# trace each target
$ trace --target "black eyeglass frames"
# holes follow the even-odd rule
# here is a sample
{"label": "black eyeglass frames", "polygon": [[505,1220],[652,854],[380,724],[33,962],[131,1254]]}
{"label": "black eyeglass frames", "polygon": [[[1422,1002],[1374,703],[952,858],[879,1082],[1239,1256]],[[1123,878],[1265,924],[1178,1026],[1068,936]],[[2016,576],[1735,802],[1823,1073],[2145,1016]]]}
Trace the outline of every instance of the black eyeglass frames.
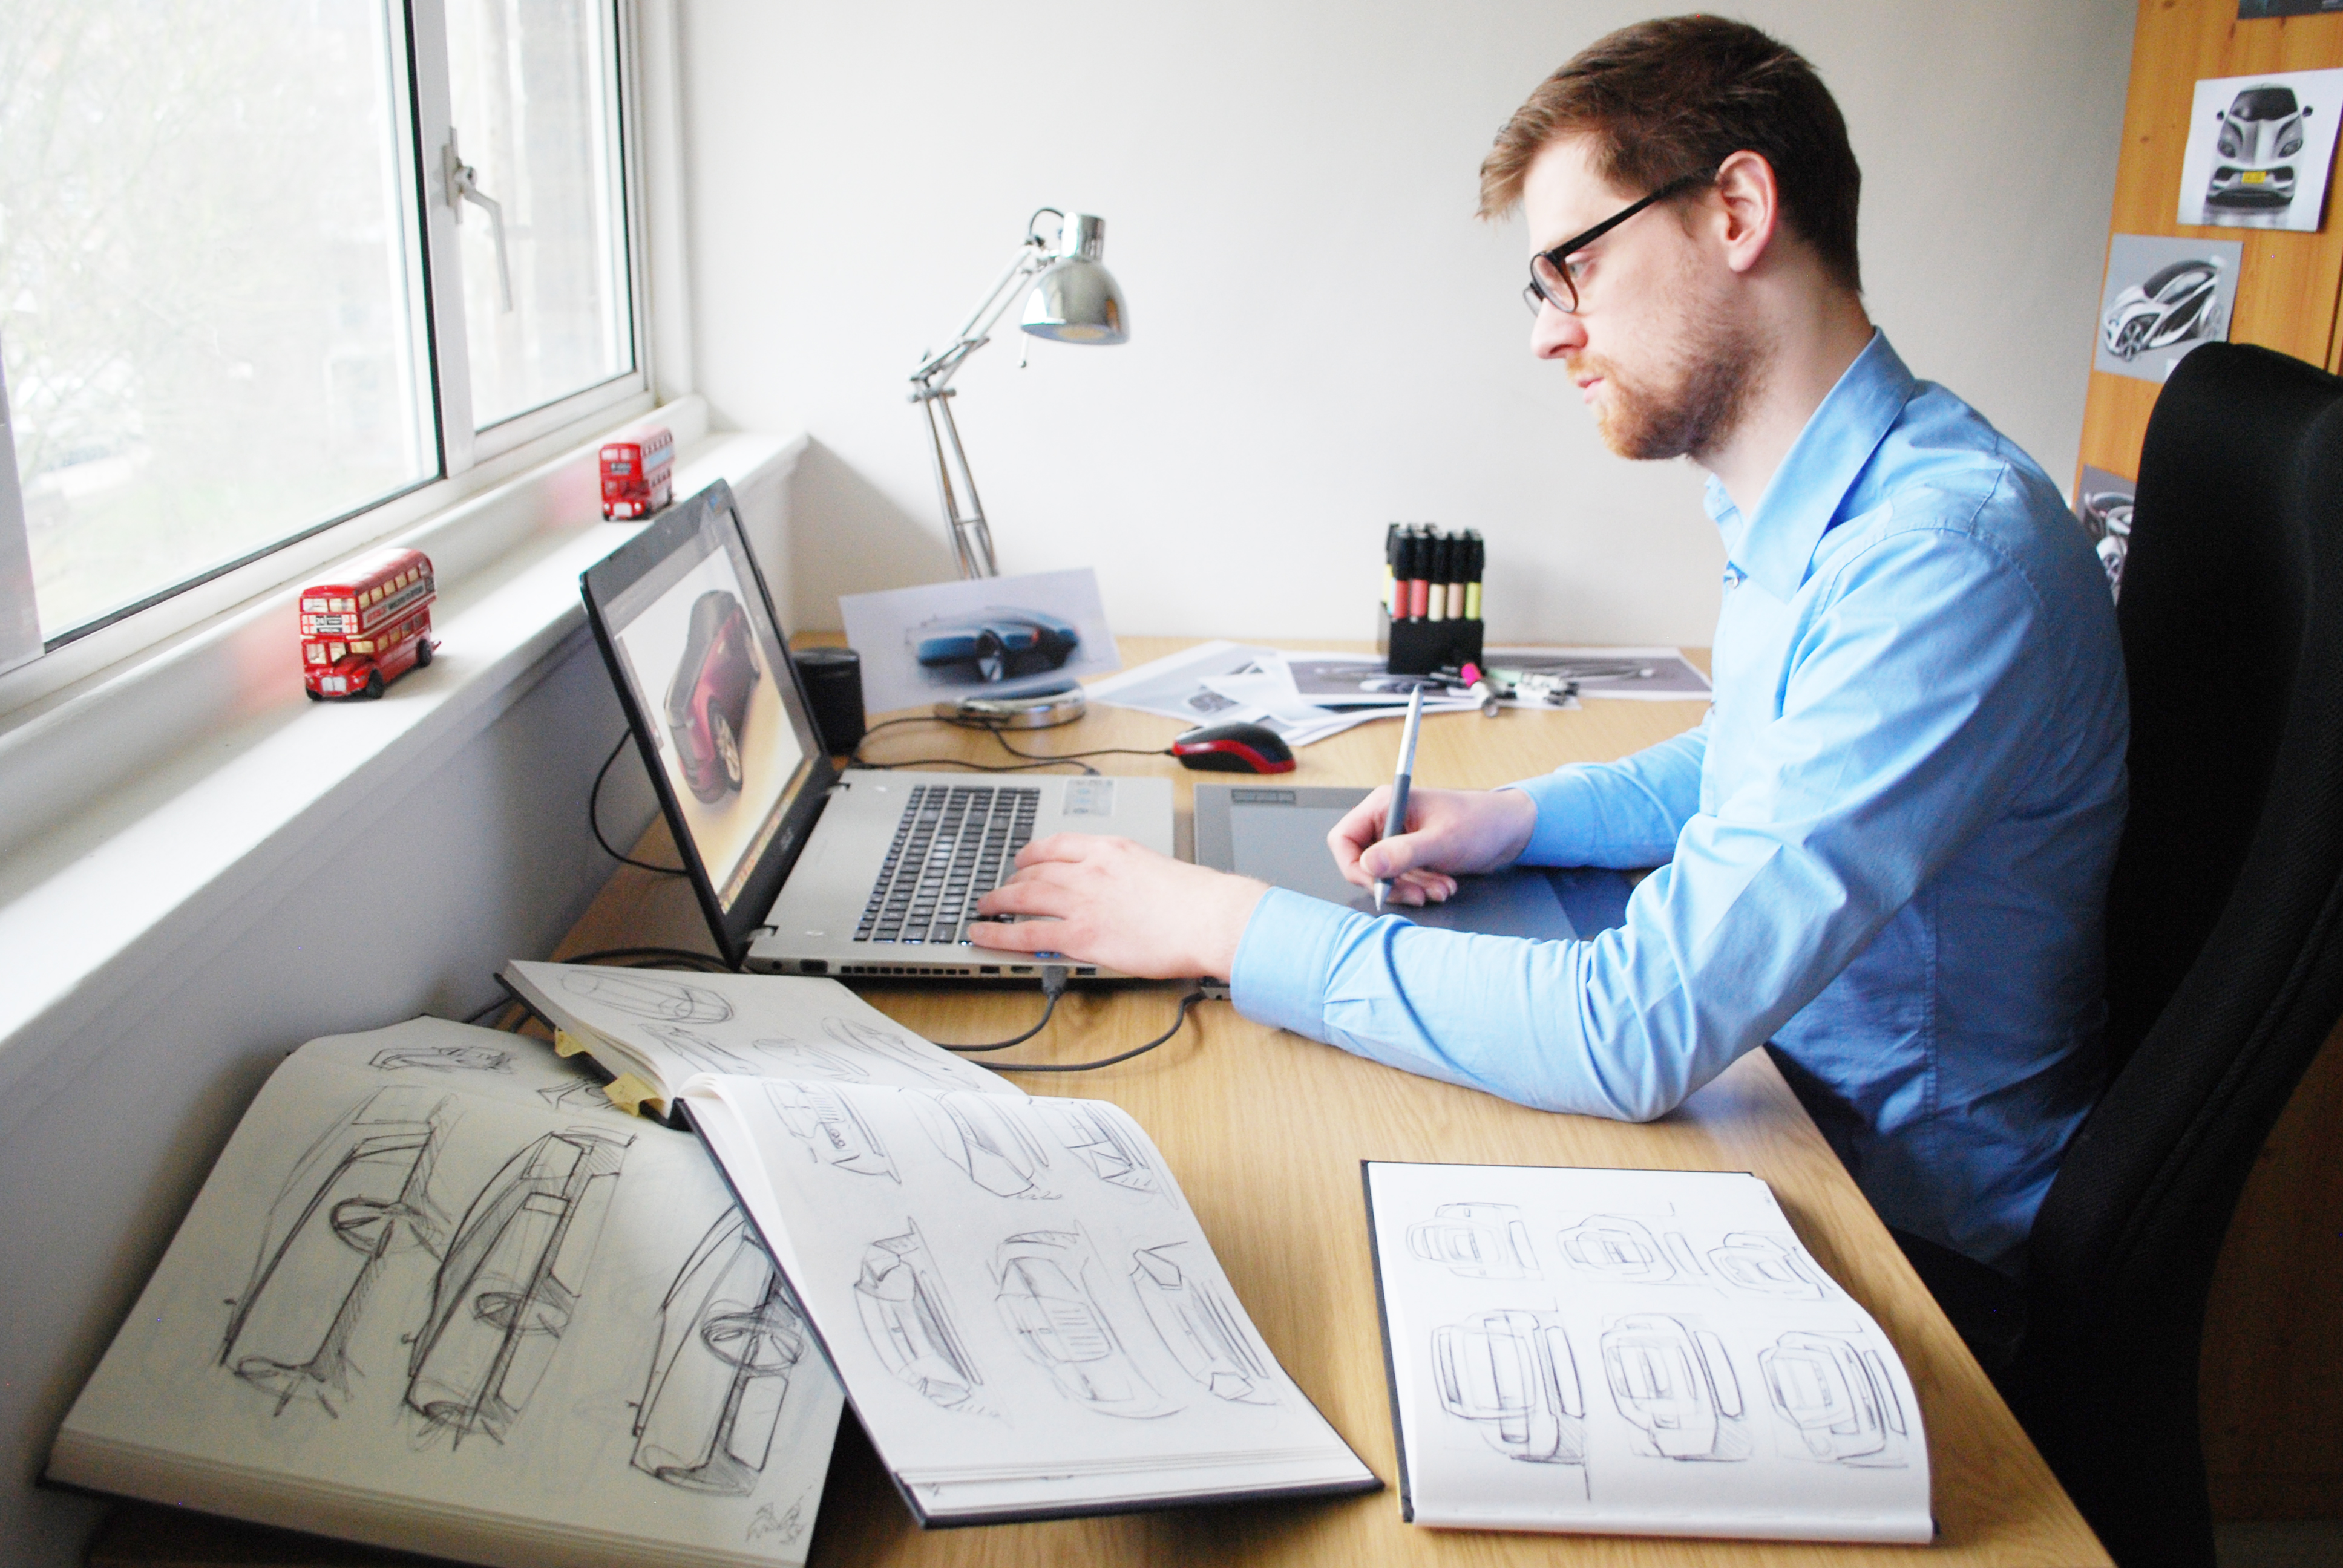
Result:
{"label": "black eyeglass frames", "polygon": [[1578,311],[1578,294],[1569,258],[1645,208],[1712,179],[1708,174],[1689,174],[1667,183],[1607,219],[1551,248],[1535,254],[1530,260],[1531,283],[1523,289],[1523,300],[1534,316],[1547,303],[1567,314]]}

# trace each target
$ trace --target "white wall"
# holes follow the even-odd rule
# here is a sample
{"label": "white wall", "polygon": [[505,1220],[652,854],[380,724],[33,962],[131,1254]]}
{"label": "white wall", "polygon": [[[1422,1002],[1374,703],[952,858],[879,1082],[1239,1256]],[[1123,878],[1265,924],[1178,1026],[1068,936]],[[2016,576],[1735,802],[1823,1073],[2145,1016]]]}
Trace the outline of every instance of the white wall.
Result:
{"label": "white wall", "polygon": [[[920,349],[940,346],[1013,251],[1033,206],[1075,205],[1108,218],[1106,258],[1131,302],[1132,342],[1111,351],[1039,343],[1022,373],[1013,327],[962,373],[961,423],[1007,571],[1096,565],[1112,624],[1124,632],[1367,637],[1388,519],[1478,527],[1491,538],[1490,622],[1500,637],[1707,642],[1723,557],[1687,465],[1626,465],[1604,453],[1560,372],[1527,356],[1522,227],[1474,220],[1476,169],[1497,127],[1545,74],[1604,30],[1664,8],[1614,0],[1232,3],[1074,7],[1021,0],[820,4],[707,0],[681,12],[698,381],[723,423],[807,430],[819,445],[799,472],[795,623],[837,627],[834,595],[950,575],[920,419],[902,395]],[[1864,260],[1872,310],[1916,371],[1965,395],[2066,484],[2076,458],[2130,48],[2133,0],[1762,0],[1740,10],[1810,55],[1840,99],[1865,173]]]}

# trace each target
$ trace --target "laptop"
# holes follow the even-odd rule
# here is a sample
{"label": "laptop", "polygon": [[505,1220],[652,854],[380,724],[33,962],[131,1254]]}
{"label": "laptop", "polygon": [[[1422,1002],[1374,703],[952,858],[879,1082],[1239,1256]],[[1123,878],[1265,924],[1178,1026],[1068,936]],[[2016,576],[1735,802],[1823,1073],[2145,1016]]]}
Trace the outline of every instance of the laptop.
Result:
{"label": "laptop", "polygon": [[[837,769],[820,744],[807,698],[728,486],[720,481],[667,511],[580,578],[587,615],[719,953],[732,966],[763,973],[972,982],[1039,980],[1041,956],[972,946],[966,938],[976,899],[1011,874],[1020,848],[1061,829],[1123,836],[1169,855],[1174,851],[1173,789],[1169,779]],[[1107,968],[1075,965],[1075,979],[1128,979]]]}

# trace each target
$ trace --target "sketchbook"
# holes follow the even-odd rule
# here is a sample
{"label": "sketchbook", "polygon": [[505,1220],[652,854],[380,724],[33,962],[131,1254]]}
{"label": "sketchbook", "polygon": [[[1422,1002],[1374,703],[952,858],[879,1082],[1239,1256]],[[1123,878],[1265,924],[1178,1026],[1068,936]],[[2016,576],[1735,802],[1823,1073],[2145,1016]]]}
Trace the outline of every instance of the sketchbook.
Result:
{"label": "sketchbook", "polygon": [[[830,980],[599,970],[585,986],[575,968],[515,962],[505,980],[568,1031],[584,1030],[670,1100],[706,1141],[790,1285],[865,1431],[914,1516],[925,1527],[1074,1516],[1208,1503],[1368,1491],[1381,1484],[1291,1380],[1249,1319],[1163,1159],[1137,1124],[1111,1103],[1036,1096],[910,1033]],[[670,1054],[681,1030],[694,1041],[683,1062]],[[719,1051],[715,1070],[687,1071]]]}
{"label": "sketchbook", "polygon": [[531,1040],[423,1018],[392,1029],[309,1042],[278,1067],[245,1116],[131,1314],[69,1413],[49,1459],[49,1480],[385,1546],[487,1564],[794,1564],[805,1562],[843,1397],[787,1287],[695,1139],[615,1109],[592,1080]]}
{"label": "sketchbook", "polygon": [[1363,1162],[1400,1459],[1403,1517],[1429,1527],[1923,1543],[1933,1538],[1927,1450],[1913,1384],[1878,1325],[1803,1250],[1766,1184],[1750,1174]]}

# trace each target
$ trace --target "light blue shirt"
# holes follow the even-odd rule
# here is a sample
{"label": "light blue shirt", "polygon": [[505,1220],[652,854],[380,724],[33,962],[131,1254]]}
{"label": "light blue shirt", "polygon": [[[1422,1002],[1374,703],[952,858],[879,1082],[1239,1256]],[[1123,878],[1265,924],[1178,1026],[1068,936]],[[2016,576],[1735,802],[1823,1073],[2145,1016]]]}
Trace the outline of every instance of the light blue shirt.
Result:
{"label": "light blue shirt", "polygon": [[2107,580],[2087,539],[2041,469],[1956,396],[1915,377],[1876,335],[1813,416],[1750,517],[1712,479],[1706,500],[1730,556],[1714,649],[1714,706],[1703,726],[1613,764],[1574,764],[1518,785],[1538,806],[1523,863],[1658,869],[1634,890],[1624,925],[1586,940],[1538,941],[1438,931],[1273,890],[1252,916],[1230,978],[1243,1013],[1393,1066],[1546,1109],[1640,1121],[1664,1114],[1745,1052],[1770,1041],[1786,1076],[1885,1220],[2017,1276],[2037,1206],[2101,1085],[2102,904],[2126,807],[2127,693]]}

